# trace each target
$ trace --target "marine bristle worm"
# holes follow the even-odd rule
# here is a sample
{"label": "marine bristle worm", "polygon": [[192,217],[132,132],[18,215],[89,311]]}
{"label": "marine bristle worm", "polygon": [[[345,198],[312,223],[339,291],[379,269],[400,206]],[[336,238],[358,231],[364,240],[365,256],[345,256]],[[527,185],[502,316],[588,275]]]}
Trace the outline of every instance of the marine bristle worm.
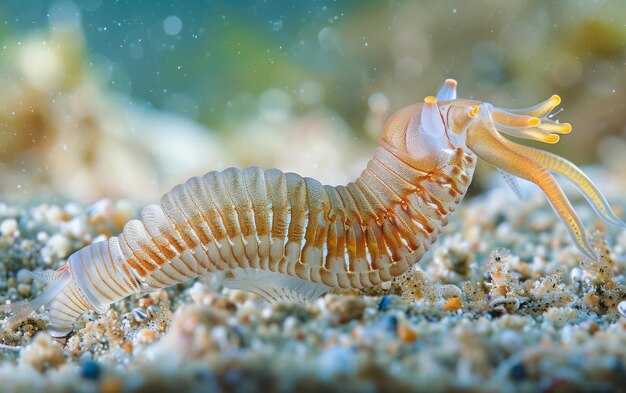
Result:
{"label": "marine bristle worm", "polygon": [[387,122],[380,145],[359,178],[345,186],[329,186],[312,179],[274,169],[264,170],[254,167],[242,170],[233,168],[192,178],[164,195],[160,205],[150,205],[143,209],[140,220],[130,221],[119,236],[86,247],[71,255],[65,265],[55,271],[35,272],[33,276],[48,283],[47,289],[32,301],[3,306],[5,313],[14,312],[5,322],[5,327],[12,326],[33,311],[45,307],[50,321],[49,330],[60,337],[70,331],[76,318],[87,309],[102,313],[113,303],[132,294],[149,292],[200,276],[221,275],[225,286],[252,291],[269,300],[294,299],[305,301],[317,297],[332,288],[364,288],[387,282],[406,271],[421,258],[435,240],[469,187],[478,156],[511,176],[524,178],[538,185],[546,195],[556,213],[566,225],[574,242],[585,257],[596,259],[579,218],[551,173],[563,175],[577,186],[603,220],[611,224],[623,226],[593,183],[573,164],[554,154],[521,145],[506,138],[502,134],[555,144],[561,134],[570,133],[571,125],[550,120],[550,113],[561,101],[557,95],[535,106],[520,110],[504,110],[486,103],[456,98],[456,81],[447,80],[436,97],[426,97],[423,103],[413,104],[395,113]]}

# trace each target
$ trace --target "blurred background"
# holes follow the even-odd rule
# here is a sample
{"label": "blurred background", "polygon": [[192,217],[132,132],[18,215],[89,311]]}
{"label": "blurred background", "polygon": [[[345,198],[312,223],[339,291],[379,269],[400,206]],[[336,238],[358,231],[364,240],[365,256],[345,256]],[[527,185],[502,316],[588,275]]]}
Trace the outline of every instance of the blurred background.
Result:
{"label": "blurred background", "polygon": [[[287,1],[197,1],[11,0],[0,3],[0,201],[67,200],[91,203],[103,197],[132,199],[138,202],[158,201],[162,193],[189,177],[232,166],[275,167],[313,177],[330,184],[344,183],[359,175],[378,141],[385,119],[397,109],[435,93],[445,77],[459,80],[459,94],[505,107],[527,107],[557,93],[564,99],[559,119],[573,124],[574,132],[549,149],[580,164],[600,164],[625,178],[626,160],[626,2],[622,1],[392,1],[357,0],[301,2]],[[473,192],[481,192],[488,168],[481,164]]]}

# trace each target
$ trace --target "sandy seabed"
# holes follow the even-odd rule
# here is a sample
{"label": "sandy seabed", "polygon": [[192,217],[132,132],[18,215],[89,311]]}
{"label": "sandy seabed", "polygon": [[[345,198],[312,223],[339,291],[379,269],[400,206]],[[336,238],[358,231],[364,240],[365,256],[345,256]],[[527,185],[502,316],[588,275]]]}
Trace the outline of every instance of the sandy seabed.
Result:
{"label": "sandy seabed", "polygon": [[[584,261],[540,194],[520,202],[508,190],[498,189],[463,203],[431,251],[414,270],[397,279],[388,289],[374,288],[363,293],[331,293],[308,305],[293,303],[270,304],[252,294],[190,282],[142,297],[131,297],[113,305],[105,315],[85,314],[68,337],[54,340],[45,332],[45,316],[34,315],[13,330],[3,326],[0,336],[0,392],[57,391],[104,392],[183,391],[276,392],[415,391],[626,391],[626,230],[605,227],[580,200],[574,202],[591,234],[593,246],[601,257],[598,262]],[[126,221],[137,215],[137,209],[128,202],[103,200],[91,206],[43,204],[23,207],[0,203],[0,302],[31,298],[43,289],[25,271],[58,268],[70,253],[91,242],[119,232]]]}

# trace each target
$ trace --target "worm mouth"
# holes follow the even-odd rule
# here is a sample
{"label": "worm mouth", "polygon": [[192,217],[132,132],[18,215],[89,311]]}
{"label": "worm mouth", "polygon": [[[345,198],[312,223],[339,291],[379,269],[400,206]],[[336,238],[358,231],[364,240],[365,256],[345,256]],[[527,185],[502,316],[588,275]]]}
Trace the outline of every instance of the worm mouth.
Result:
{"label": "worm mouth", "polygon": [[[550,144],[554,144],[558,142],[560,138],[559,134],[567,134],[571,132],[572,128],[569,123],[561,123],[557,120],[552,119],[558,112],[552,114],[552,111],[560,104],[561,100],[558,95],[554,95],[546,100],[532,107],[521,109],[507,109],[492,107],[488,111],[496,129],[500,132],[510,136],[537,141]],[[478,111],[477,107],[474,111]]]}

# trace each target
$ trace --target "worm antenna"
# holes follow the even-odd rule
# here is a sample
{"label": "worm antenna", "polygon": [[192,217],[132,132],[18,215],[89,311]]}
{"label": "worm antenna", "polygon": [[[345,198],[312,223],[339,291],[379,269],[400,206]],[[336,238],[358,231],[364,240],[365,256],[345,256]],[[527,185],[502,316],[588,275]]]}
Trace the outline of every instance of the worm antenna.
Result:
{"label": "worm antenna", "polygon": [[572,130],[572,126],[568,123],[561,123],[545,118],[541,118],[541,124],[537,127],[546,132],[552,132],[562,134],[569,134]]}
{"label": "worm antenna", "polygon": [[525,115],[515,114],[510,112],[506,112],[500,109],[494,108],[492,112],[492,117],[494,122],[498,123],[505,126],[516,127],[535,127],[540,125],[541,121],[539,118]]}
{"label": "worm antenna", "polygon": [[576,246],[585,257],[597,261],[597,256],[590,245],[582,223],[560,186],[548,170],[529,158],[509,148],[504,143],[504,138],[498,135],[497,131],[487,117],[481,121],[474,122],[468,131],[467,145],[476,155],[492,165],[505,171],[515,176],[523,178],[536,184],[543,191],[555,212],[566,226]]}
{"label": "worm antenna", "polygon": [[449,100],[456,99],[457,95],[457,81],[453,79],[446,79],[443,85],[437,94],[436,99],[439,101],[445,101]]}
{"label": "worm antenna", "polygon": [[556,107],[561,103],[561,99],[558,95],[554,95],[546,100],[538,104],[528,108],[520,109],[509,109],[499,108],[503,111],[515,114],[524,115],[535,117],[543,117],[547,115]]}
{"label": "worm antenna", "polygon": [[555,154],[526,146],[520,145],[511,141],[503,140],[503,143],[509,148],[522,154],[552,172],[563,176],[569,180],[581,193],[602,220],[611,225],[622,227],[626,227],[626,224],[614,213],[606,199],[597,187],[586,174],[571,162]]}
{"label": "worm antenna", "polygon": [[555,134],[551,134],[546,132],[539,127],[512,127],[504,125],[497,123],[497,130],[504,134],[519,138],[527,139],[550,144],[556,144],[560,139],[559,135]]}

